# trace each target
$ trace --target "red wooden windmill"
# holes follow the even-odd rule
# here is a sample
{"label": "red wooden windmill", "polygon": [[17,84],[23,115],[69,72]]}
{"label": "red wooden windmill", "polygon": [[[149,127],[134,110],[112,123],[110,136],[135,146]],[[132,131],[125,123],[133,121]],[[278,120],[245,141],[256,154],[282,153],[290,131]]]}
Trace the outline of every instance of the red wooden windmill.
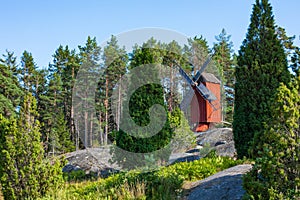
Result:
{"label": "red wooden windmill", "polygon": [[195,126],[194,131],[199,132],[208,130],[212,123],[218,123],[222,121],[221,110],[220,86],[220,82],[213,74],[209,73],[204,73],[204,71],[208,65],[211,59],[211,55],[203,65],[196,73],[194,77],[190,78],[183,69],[179,66],[179,72],[184,78],[184,79],[192,88],[182,101],[180,105],[181,110],[186,111],[190,105],[191,111],[191,121]]}

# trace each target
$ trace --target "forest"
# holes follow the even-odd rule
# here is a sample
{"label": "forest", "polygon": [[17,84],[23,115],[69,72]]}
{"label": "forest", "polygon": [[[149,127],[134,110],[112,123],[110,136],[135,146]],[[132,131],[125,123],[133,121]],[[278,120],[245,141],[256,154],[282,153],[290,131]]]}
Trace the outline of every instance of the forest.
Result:
{"label": "forest", "polygon": [[[202,35],[189,38],[187,44],[181,45],[174,40],[166,44],[153,37],[141,44],[133,46],[131,52],[119,45],[117,38],[114,34],[102,49],[95,37],[89,35],[84,44],[73,50],[67,45],[57,47],[48,66],[43,68],[37,67],[33,54],[25,50],[20,57],[21,63],[17,63],[17,57],[13,51],[7,50],[0,59],[0,179],[3,199],[155,199],[173,199],[179,196],[181,187],[184,181],[199,180],[219,171],[246,161],[253,163],[253,169],[243,177],[243,186],[246,191],[244,199],[300,199],[300,133],[299,129],[300,119],[300,47],[294,44],[296,37],[287,35],[285,29],[276,24],[270,3],[266,0],[255,0],[247,33],[238,53],[234,52],[230,34],[224,29],[216,36],[212,47]],[[189,87],[182,78],[178,70],[178,65],[192,77],[211,55],[211,59],[206,71],[214,74],[221,82],[222,122],[213,126],[218,127],[229,127],[233,129],[235,146],[237,151],[237,160],[215,156],[212,152],[208,157],[189,163],[180,163],[149,172],[144,172],[142,167],[152,162],[166,162],[164,154],[170,155],[171,149],[159,153],[154,152],[168,145],[173,138],[182,145],[176,148],[188,148],[194,136],[192,124],[185,118],[188,114],[180,110],[180,104]],[[67,153],[89,148],[97,148],[109,145],[115,145],[130,152],[139,153],[150,153],[155,161],[144,158],[143,154],[136,157],[117,154],[117,149],[112,151],[114,161],[125,168],[129,167],[133,161],[136,168],[102,179],[76,183],[66,181],[62,169],[66,162],[63,156]],[[124,108],[128,103],[130,116],[136,125],[143,127],[150,123],[152,105],[161,105],[167,116],[165,123],[154,137],[137,137],[127,134],[125,128],[134,129],[127,124]],[[126,92],[136,86],[135,76],[145,76],[142,84],[129,99]],[[145,64],[151,66],[153,71],[142,71],[138,74],[128,75]],[[119,81],[126,76],[130,77],[127,84],[123,84]],[[150,73],[159,84],[147,80]],[[199,170],[197,175],[187,169]],[[154,123],[159,124],[161,118],[156,118]],[[161,187],[168,188],[169,192],[164,192]],[[165,75],[161,80],[159,74]]]}

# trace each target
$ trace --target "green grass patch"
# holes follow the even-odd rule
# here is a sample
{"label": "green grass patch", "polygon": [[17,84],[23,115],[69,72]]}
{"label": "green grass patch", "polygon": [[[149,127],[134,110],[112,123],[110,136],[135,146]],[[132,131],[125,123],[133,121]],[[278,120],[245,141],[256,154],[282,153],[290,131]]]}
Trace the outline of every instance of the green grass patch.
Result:
{"label": "green grass patch", "polygon": [[203,179],[211,175],[228,168],[243,163],[244,161],[231,159],[226,157],[220,157],[213,155],[210,157],[205,158],[192,162],[184,162],[161,168],[155,171],[148,172],[144,172],[140,170],[133,170],[126,172],[115,174],[105,179],[99,179],[95,181],[88,181],[73,183],[68,183],[61,189],[52,193],[48,196],[43,198],[43,200],[62,199],[60,200],[105,199],[109,200],[118,199],[176,199],[182,195],[182,186],[185,181],[194,181]]}

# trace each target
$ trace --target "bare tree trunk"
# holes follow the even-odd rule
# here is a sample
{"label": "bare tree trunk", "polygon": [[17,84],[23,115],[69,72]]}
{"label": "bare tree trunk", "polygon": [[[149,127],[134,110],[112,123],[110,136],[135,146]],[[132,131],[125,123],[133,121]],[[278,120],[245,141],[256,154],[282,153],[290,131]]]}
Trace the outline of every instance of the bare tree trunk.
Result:
{"label": "bare tree trunk", "polygon": [[117,117],[116,121],[117,127],[117,131],[119,131],[120,122],[121,112],[121,84],[122,86],[121,79],[121,73],[119,76],[120,84],[119,82],[118,93],[118,99],[117,112],[116,119]]}
{"label": "bare tree trunk", "polygon": [[52,156],[54,156],[55,150],[54,146],[55,142],[53,142],[52,147]]}
{"label": "bare tree trunk", "polygon": [[99,130],[100,140],[100,144],[103,145],[104,144],[103,137],[102,125],[102,121],[101,112],[99,114]]}
{"label": "bare tree trunk", "polygon": [[118,111],[119,109],[119,101],[118,103],[115,110],[115,117],[116,129],[119,130],[119,124],[118,120],[119,116],[118,117],[119,113]]}
{"label": "bare tree trunk", "polygon": [[108,78],[106,75],[106,89],[105,100],[104,105],[105,103],[105,126],[104,141],[104,145],[107,145],[108,128]]}
{"label": "bare tree trunk", "polygon": [[94,119],[93,118],[93,114],[91,111],[90,118],[90,131],[89,129],[90,135],[89,133],[90,137],[90,147],[94,146],[93,145],[93,125]]}
{"label": "bare tree trunk", "polygon": [[85,140],[84,141],[84,145],[86,148],[89,147],[88,140],[88,113],[86,110],[84,113],[84,136]]}
{"label": "bare tree trunk", "polygon": [[173,102],[173,64],[171,64],[170,69],[171,67],[170,72],[170,91],[169,102],[168,109],[171,113],[173,109],[173,104],[172,106]]}
{"label": "bare tree trunk", "polygon": [[75,139],[75,143],[76,151],[80,150],[79,149],[79,130],[78,132],[79,129],[77,120],[76,122],[75,120],[74,125],[76,124],[77,130],[76,128],[74,133]]}
{"label": "bare tree trunk", "polygon": [[[75,142],[76,150],[80,149],[79,148],[79,145],[78,138],[76,134],[78,134],[75,131],[74,115],[74,109],[73,104],[71,101],[70,117],[71,135],[75,137]],[[72,68],[72,80],[74,80],[75,75],[74,68]],[[72,85],[73,87],[73,84]],[[72,92],[71,93],[72,95]]]}

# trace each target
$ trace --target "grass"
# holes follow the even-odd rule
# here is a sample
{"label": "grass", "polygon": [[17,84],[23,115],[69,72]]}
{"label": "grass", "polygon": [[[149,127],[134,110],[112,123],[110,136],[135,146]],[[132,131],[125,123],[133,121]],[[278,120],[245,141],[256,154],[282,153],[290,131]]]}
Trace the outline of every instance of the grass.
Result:
{"label": "grass", "polygon": [[233,166],[244,163],[244,161],[221,157],[213,156],[210,158],[205,158],[192,162],[177,163],[167,167],[161,167],[159,170],[151,172],[145,172],[138,170],[134,170],[113,175],[105,179],[100,179],[92,181],[73,182],[67,183],[61,188],[59,190],[52,192],[47,196],[39,200],[54,200],[58,199],[63,200],[80,200],[84,199],[89,200],[99,199],[103,200],[124,199],[124,200],[131,199],[179,199],[184,193],[182,186],[187,182],[199,180],[203,179],[218,172]]}

